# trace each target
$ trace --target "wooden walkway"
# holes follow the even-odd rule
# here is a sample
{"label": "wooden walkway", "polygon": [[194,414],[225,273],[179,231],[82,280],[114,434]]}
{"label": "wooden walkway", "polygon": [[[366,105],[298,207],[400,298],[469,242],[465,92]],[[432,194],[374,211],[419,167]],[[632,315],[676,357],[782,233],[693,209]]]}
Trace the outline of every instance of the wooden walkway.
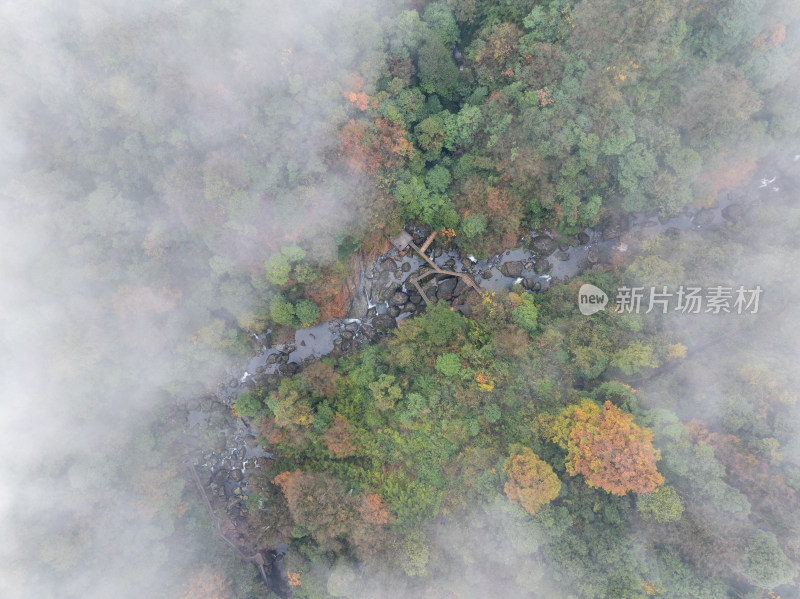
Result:
{"label": "wooden walkway", "polygon": [[472,278],[468,274],[445,270],[441,268],[424,253],[438,234],[434,230],[429,236],[421,247],[416,246],[413,241],[409,241],[408,245],[418,253],[432,269],[410,279],[410,281],[415,287],[425,302],[430,306],[431,302],[427,297],[419,283],[423,279],[434,274],[443,274],[450,275],[461,278],[467,284],[480,293],[481,290]]}

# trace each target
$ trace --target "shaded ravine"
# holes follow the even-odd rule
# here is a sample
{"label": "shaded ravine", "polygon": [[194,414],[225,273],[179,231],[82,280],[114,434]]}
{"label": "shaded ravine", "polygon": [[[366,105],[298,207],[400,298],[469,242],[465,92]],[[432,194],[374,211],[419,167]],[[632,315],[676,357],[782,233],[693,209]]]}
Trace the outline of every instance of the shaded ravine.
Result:
{"label": "shaded ravine", "polygon": [[[235,530],[245,519],[249,475],[257,469],[268,466],[275,457],[260,446],[248,422],[235,416],[230,409],[241,392],[264,385],[276,378],[295,374],[305,365],[328,355],[341,355],[378,340],[403,320],[425,310],[425,302],[409,283],[411,278],[430,268],[423,259],[412,251],[401,252],[394,248],[361,270],[346,319],[335,319],[296,331],[293,344],[271,344],[271,331],[254,337],[262,348],[245,363],[229,368],[224,381],[218,385],[216,396],[191,400],[187,406],[187,437],[195,430],[211,431],[215,436],[212,449],[204,449],[194,442],[192,477],[220,529],[211,501],[216,497],[230,526]],[[630,251],[626,241],[684,230],[704,230],[731,221],[740,221],[749,210],[766,199],[788,199],[795,190],[793,179],[800,175],[800,155],[775,158],[752,183],[733,190],[719,193],[710,207],[698,210],[687,206],[680,215],[669,219],[661,219],[642,213],[611,213],[596,227],[568,237],[545,232],[532,232],[521,239],[521,245],[480,261],[456,249],[448,250],[434,243],[426,254],[438,267],[459,273],[467,273],[486,292],[506,290],[519,283],[530,292],[544,292],[555,281],[566,281],[591,268],[602,268],[612,262],[616,255]],[[476,292],[455,277],[438,274],[425,283],[426,295],[434,301],[442,299],[468,315],[467,294]],[[416,243],[421,244],[430,232],[426,229],[409,229]],[[228,538],[222,537],[246,560],[258,564],[245,555],[261,553],[235,546]],[[665,367],[649,373],[648,379],[668,372]],[[280,555],[274,550],[263,555]],[[289,589],[280,581],[281,589]]]}
{"label": "shaded ravine", "polygon": [[[669,219],[662,219],[642,213],[612,214],[604,219],[597,228],[584,230],[576,235],[564,236],[533,232],[522,239],[522,245],[482,260],[476,260],[456,249],[446,250],[434,242],[427,255],[439,266],[459,273],[467,273],[487,292],[510,289],[517,283],[531,291],[546,291],[553,281],[569,280],[595,265],[609,264],[616,254],[629,252],[625,239],[631,235],[644,234],[652,236],[676,230],[700,230],[715,226],[726,220],[738,221],[754,202],[766,196],[781,197],[793,191],[789,179],[783,172],[789,169],[800,171],[800,160],[788,157],[746,186],[717,194],[712,207],[697,210],[687,206],[681,214]],[[414,315],[422,309],[423,301],[414,301],[415,290],[407,283],[411,277],[427,267],[424,260],[409,250],[403,254],[393,248],[362,271],[346,318],[332,320],[296,331],[294,343],[267,345],[269,333],[256,337],[263,348],[244,365],[231,368],[226,382],[219,385],[218,396],[229,405],[233,403],[238,393],[251,386],[258,386],[260,377],[266,374],[294,374],[304,362],[318,359],[335,351],[345,353],[364,343],[374,341],[380,333],[393,328],[396,323]],[[450,290],[445,278],[434,282],[434,287],[445,287],[445,293],[433,296],[460,306],[458,288]],[[425,239],[428,231],[424,229],[411,229],[417,242]]]}

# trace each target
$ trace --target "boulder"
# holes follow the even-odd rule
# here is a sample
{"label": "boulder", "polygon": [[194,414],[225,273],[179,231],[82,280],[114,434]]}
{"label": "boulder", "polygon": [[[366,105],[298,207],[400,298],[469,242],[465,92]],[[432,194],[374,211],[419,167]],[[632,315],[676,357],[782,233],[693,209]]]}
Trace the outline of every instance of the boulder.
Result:
{"label": "boulder", "polygon": [[738,204],[731,204],[722,210],[722,216],[727,220],[735,222],[741,220],[744,214],[744,209],[742,205]]}
{"label": "boulder", "polygon": [[538,235],[532,239],[531,246],[534,252],[541,255],[548,255],[555,251],[557,244],[555,240],[546,235]]}
{"label": "boulder", "polygon": [[601,225],[602,233],[602,238],[605,240],[616,238],[628,230],[629,222],[627,215],[618,213],[609,213],[604,218]]}
{"label": "boulder", "polygon": [[493,275],[492,276],[491,270],[487,270],[489,269],[482,271],[481,275],[483,279],[491,279]]}
{"label": "boulder", "polygon": [[387,314],[383,314],[374,317],[372,324],[375,329],[380,332],[388,331],[396,327],[396,323],[395,318]]}
{"label": "boulder", "polygon": [[520,261],[510,261],[502,264],[499,269],[504,276],[509,277],[517,278],[522,274],[523,268],[523,263]]}
{"label": "boulder", "polygon": [[692,223],[696,226],[705,226],[709,225],[713,222],[714,218],[714,211],[707,209],[701,209],[695,216]]}
{"label": "boulder", "polygon": [[584,245],[589,243],[590,239],[589,235],[585,232],[581,232],[577,234],[577,240],[580,245]]}
{"label": "boulder", "polygon": [[397,263],[393,259],[389,258],[385,258],[380,265],[382,269],[389,271],[393,271],[397,269]]}
{"label": "boulder", "polygon": [[454,292],[459,280],[457,277],[452,277],[438,282],[437,295],[438,298],[446,301],[451,301],[454,295]]}
{"label": "boulder", "polygon": [[569,260],[569,255],[567,252],[560,250],[554,254],[554,258],[557,260],[561,261],[565,261]]}
{"label": "boulder", "polygon": [[548,260],[544,259],[537,259],[534,263],[534,271],[539,274],[548,272],[552,269],[552,265]]}
{"label": "boulder", "polygon": [[397,291],[389,298],[388,302],[390,306],[398,306],[403,305],[407,302],[409,298],[408,294],[401,291]]}
{"label": "boulder", "polygon": [[287,363],[282,366],[280,370],[283,375],[288,376],[292,376],[297,373],[301,369],[297,363],[291,362],[292,363]]}
{"label": "boulder", "polygon": [[470,287],[465,281],[462,276],[460,277],[453,292],[453,297],[457,297],[466,291]]}

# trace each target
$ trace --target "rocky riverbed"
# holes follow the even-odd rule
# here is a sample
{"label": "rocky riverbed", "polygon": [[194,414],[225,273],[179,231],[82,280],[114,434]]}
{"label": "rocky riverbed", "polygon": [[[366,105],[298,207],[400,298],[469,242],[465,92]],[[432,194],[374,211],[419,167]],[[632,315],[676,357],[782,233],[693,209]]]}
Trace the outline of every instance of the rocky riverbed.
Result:
{"label": "rocky riverbed", "polygon": [[[236,418],[230,408],[242,391],[274,382],[280,377],[293,375],[307,363],[326,355],[341,355],[373,342],[396,327],[398,322],[424,311],[427,304],[411,283],[411,278],[431,272],[419,282],[430,301],[445,301],[465,313],[469,313],[468,296],[477,292],[459,277],[435,272],[423,259],[410,249],[404,252],[393,249],[363,270],[346,318],[336,319],[297,331],[292,343],[273,343],[270,331],[253,338],[261,348],[247,363],[230,368],[226,380],[220,383],[216,396],[192,401],[187,407],[187,432],[204,430],[206,445],[198,444],[195,461],[208,491],[225,510],[234,527],[244,516],[249,474],[268,465],[274,457],[258,445],[256,435],[242,419]],[[554,280],[566,281],[586,270],[608,268],[617,255],[630,251],[629,245],[656,234],[676,235],[685,230],[698,230],[741,220],[751,208],[761,202],[786,198],[797,192],[792,182],[800,171],[800,155],[778,158],[767,165],[769,171],[761,174],[749,184],[733,191],[719,193],[709,206],[699,209],[687,206],[678,216],[666,219],[642,213],[609,212],[596,227],[566,237],[548,231],[531,233],[520,239],[520,246],[482,260],[434,242],[427,252],[430,259],[442,269],[468,274],[484,291],[495,291],[519,284],[532,293],[545,291]],[[423,243],[429,231],[421,227],[409,230],[418,246]]]}

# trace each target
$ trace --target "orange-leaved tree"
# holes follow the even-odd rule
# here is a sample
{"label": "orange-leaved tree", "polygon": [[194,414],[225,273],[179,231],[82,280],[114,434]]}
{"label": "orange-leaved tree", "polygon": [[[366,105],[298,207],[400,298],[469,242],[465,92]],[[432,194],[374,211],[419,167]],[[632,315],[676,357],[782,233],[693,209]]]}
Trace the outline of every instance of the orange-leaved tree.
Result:
{"label": "orange-leaved tree", "polygon": [[557,497],[561,487],[561,483],[550,465],[543,461],[530,448],[515,446],[504,464],[503,470],[509,477],[509,481],[505,483],[504,491],[512,502],[518,503],[531,514],[535,513],[544,505]]}
{"label": "orange-leaved tree", "polygon": [[633,415],[622,411],[607,400],[601,410],[582,405],[571,411],[569,419],[574,423],[567,443],[568,455],[565,465],[570,475],[582,474],[589,486],[602,488],[610,493],[621,496],[630,491],[638,493],[651,493],[665,480],[654,464],[660,459],[660,452],[652,446],[653,432],[649,429],[640,427],[633,423]]}
{"label": "orange-leaved tree", "polygon": [[355,451],[356,447],[353,442],[354,430],[347,418],[339,414],[336,414],[333,422],[329,429],[323,434],[323,439],[328,448],[335,457],[340,458],[346,457],[350,455]]}

